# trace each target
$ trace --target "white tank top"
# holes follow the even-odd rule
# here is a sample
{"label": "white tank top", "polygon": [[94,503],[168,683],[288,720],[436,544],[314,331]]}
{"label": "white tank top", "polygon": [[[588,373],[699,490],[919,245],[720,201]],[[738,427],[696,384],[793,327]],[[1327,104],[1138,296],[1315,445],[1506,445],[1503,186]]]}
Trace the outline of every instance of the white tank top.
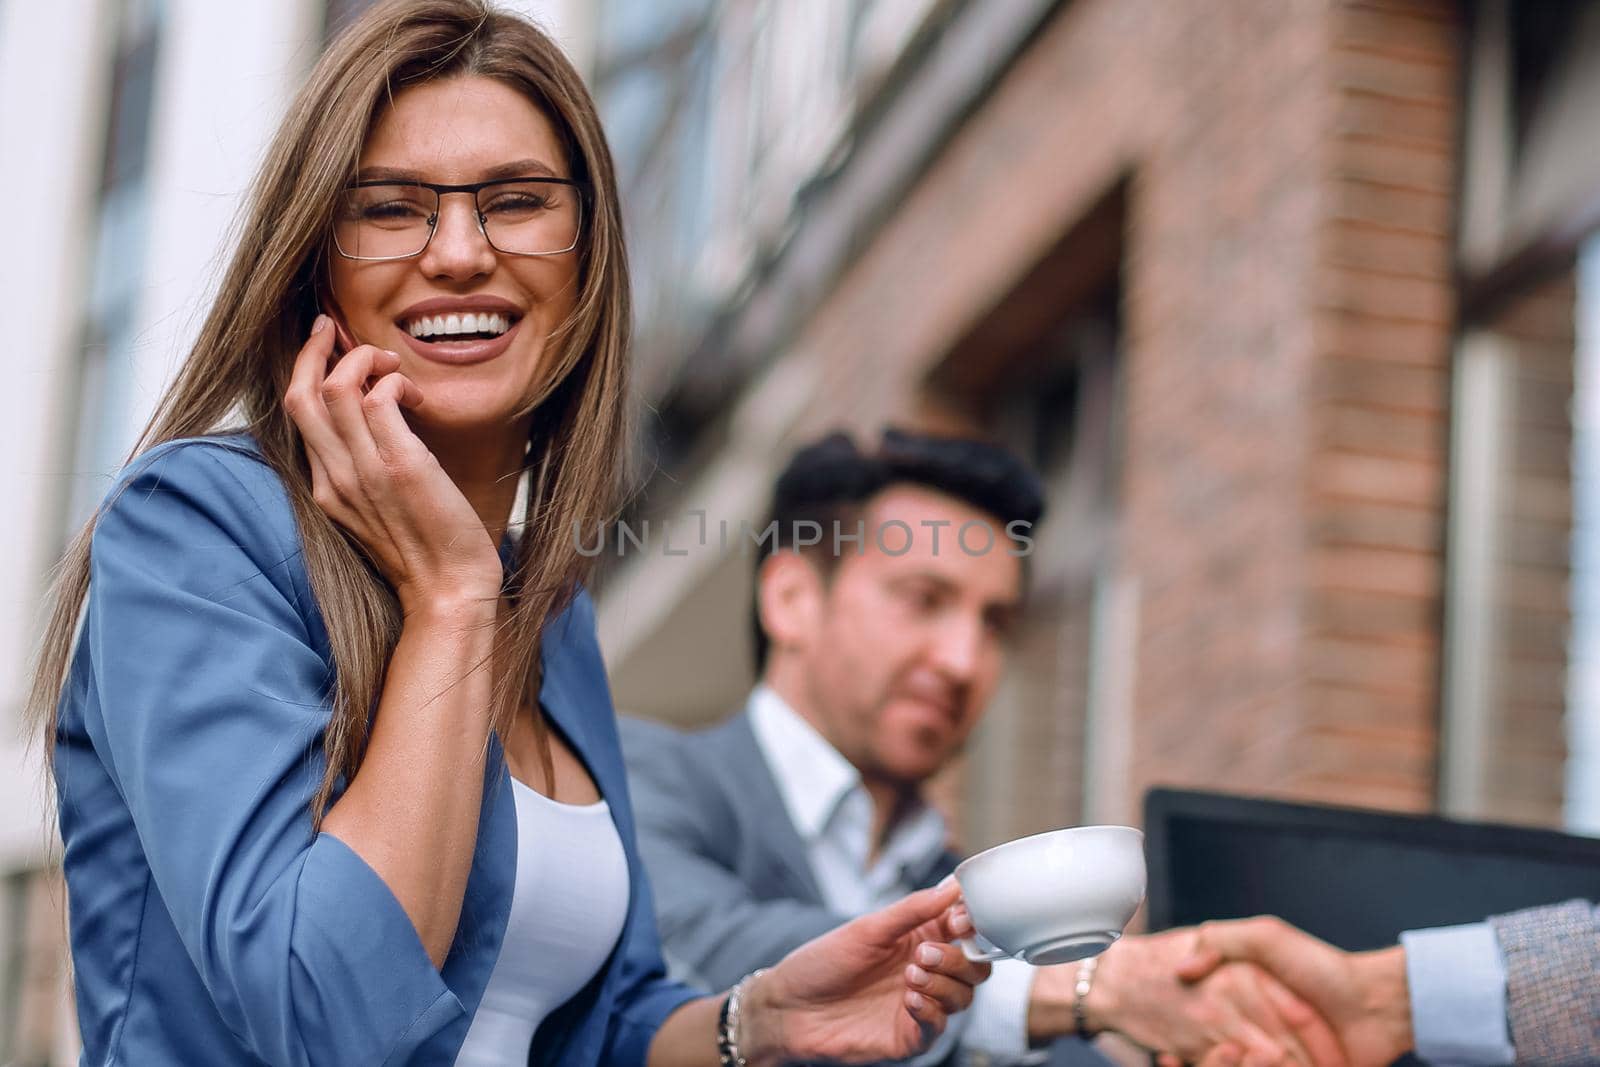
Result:
{"label": "white tank top", "polygon": [[623,928],[629,901],[630,884],[625,854],[605,800],[584,806],[559,803],[513,779],[518,835],[516,877],[511,909],[502,947],[479,1006],[455,1063],[456,1067],[525,1067],[534,1033],[546,1016],[588,983],[606,961]]}

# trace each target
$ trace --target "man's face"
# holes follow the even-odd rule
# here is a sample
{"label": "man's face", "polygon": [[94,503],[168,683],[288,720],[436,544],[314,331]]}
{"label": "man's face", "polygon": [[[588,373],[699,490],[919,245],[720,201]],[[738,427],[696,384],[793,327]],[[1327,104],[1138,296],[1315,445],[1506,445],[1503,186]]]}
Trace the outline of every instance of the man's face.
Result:
{"label": "man's face", "polygon": [[[945,494],[919,487],[891,486],[868,502],[863,551],[846,541],[821,592],[819,605],[799,646],[809,708],[821,733],[867,777],[914,786],[937,772],[962,748],[991,696],[1003,666],[1006,639],[1018,611],[1023,570],[1001,521]],[[957,535],[967,523],[981,524],[967,528],[964,548]]]}

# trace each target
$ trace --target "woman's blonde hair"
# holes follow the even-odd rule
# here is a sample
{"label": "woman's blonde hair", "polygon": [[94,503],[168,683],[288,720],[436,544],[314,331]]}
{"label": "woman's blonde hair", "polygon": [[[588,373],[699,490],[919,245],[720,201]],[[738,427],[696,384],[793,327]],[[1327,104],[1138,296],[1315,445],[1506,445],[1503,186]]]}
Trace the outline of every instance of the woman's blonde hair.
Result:
{"label": "woman's blonde hair", "polygon": [[[548,373],[534,402],[529,457],[538,472],[507,586],[512,608],[497,630],[495,728],[503,737],[520,705],[532,703],[547,776],[551,759],[537,703],[539,641],[546,619],[566,604],[587,572],[572,532],[614,517],[626,444],[627,347],[631,315],[627,266],[613,167],[595,107],[579,75],[551,39],[530,23],[490,8],[483,0],[385,0],[340,34],[315,66],[270,146],[244,213],[240,238],[198,339],[129,457],[168,441],[237,427],[240,416],[285,485],[298,523],[307,571],[324,619],[334,661],[331,718],[325,733],[326,772],[310,808],[318,825],[338,782],[354,776],[401,623],[397,599],[360,550],[314,503],[304,444],[282,404],[294,359],[316,315],[336,197],[354,176],[366,134],[396,92],[424,81],[469,75],[495,79],[521,92],[549,117],[562,139],[574,177],[589,183],[575,308],[547,349]],[[48,761],[79,615],[89,586],[91,519],[70,545],[60,565],[27,709],[42,731]]]}

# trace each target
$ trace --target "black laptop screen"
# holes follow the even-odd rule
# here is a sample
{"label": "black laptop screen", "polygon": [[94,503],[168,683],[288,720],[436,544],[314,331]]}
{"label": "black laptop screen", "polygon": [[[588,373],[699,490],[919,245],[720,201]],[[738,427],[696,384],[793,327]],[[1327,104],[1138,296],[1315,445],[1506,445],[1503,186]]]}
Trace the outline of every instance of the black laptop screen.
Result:
{"label": "black laptop screen", "polygon": [[1479,920],[1490,914],[1577,897],[1600,900],[1600,840],[1553,832],[1357,810],[1293,804],[1207,793],[1159,789],[1147,795],[1145,823],[1150,864],[1149,915],[1152,929],[1258,914],[1275,914],[1343,948],[1358,950],[1392,945],[1401,930]]}

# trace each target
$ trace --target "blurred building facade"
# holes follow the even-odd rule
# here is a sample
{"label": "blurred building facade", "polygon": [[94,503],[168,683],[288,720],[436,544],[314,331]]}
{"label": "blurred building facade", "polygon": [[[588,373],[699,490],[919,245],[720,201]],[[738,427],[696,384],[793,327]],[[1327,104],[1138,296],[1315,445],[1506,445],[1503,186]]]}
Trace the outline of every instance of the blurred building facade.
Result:
{"label": "blurred building facade", "polygon": [[[1054,506],[1033,558],[1034,598],[1002,696],[944,793],[969,847],[1072,821],[1136,821],[1143,789],[1162,783],[1600,830],[1600,674],[1599,390],[1593,383],[1600,291],[1584,242],[1600,223],[1600,173],[1581,125],[1600,103],[1600,13],[1577,0],[1222,0],[565,0],[511,5],[542,17],[593,80],[624,179],[637,294],[642,492],[629,520],[655,524],[645,547],[608,561],[599,591],[601,631],[621,711],[689,723],[726,715],[748,687],[749,556],[717,547],[716,524],[758,521],[769,483],[793,444],[838,425],[871,432],[887,419],[992,435],[1014,444],[1046,475]],[[198,324],[224,233],[268,134],[329,32],[364,0],[59,0],[51,5],[0,2],[0,138],[11,205],[6,291],[21,295],[10,381],[0,404],[12,525],[0,573],[0,1064],[74,1061],[50,834],[19,711],[50,564],[106,485]]]}
{"label": "blurred building facade", "polygon": [[645,405],[645,490],[629,525],[655,522],[653,544],[620,552],[601,587],[601,629],[622,711],[698,723],[731,711],[748,686],[749,554],[719,548],[718,523],[759,520],[767,486],[792,445],[838,425],[870,433],[887,419],[985,433],[1013,443],[1044,471],[1055,502],[1034,554],[1034,606],[1007,686],[946,794],[970,847],[1073,821],[1136,821],[1142,792],[1157,782],[1534,824],[1600,828],[1586,783],[1600,776],[1593,683],[1586,684],[1583,483],[1573,471],[1581,247],[1597,221],[1600,174],[1580,125],[1599,101],[1600,27],[1593,4],[1439,0],[859,2],[634,4],[613,0],[598,30],[596,78],[625,172],[640,303],[637,356]]}

